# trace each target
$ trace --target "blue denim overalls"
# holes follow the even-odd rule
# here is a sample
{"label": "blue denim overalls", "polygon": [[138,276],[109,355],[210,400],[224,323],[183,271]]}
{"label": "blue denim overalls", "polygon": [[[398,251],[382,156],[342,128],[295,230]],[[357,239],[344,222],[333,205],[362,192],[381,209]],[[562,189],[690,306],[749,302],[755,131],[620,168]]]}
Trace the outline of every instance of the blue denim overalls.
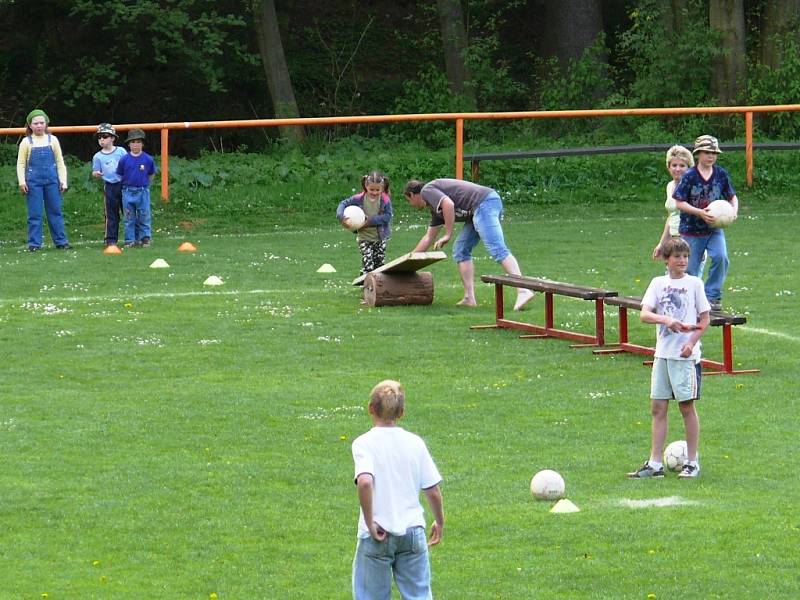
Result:
{"label": "blue denim overalls", "polygon": [[50,145],[50,134],[48,134],[48,145],[43,147],[33,147],[32,137],[28,137],[31,148],[26,169],[26,184],[29,190],[26,196],[28,215],[28,247],[40,248],[43,243],[43,228],[42,223],[43,211],[46,212],[48,224],[53,242],[56,246],[63,246],[68,244],[62,210],[62,199],[55,161],[55,156]]}

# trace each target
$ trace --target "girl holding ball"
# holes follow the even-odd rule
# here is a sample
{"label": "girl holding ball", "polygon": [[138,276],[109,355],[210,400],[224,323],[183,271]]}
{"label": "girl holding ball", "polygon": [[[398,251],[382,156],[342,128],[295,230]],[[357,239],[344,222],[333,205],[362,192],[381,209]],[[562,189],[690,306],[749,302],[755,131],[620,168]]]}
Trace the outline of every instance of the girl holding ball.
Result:
{"label": "girl holding ball", "polygon": [[[337,218],[344,227],[354,232],[362,259],[361,275],[366,274],[383,265],[385,261],[386,246],[391,233],[390,226],[392,218],[392,206],[389,191],[389,178],[379,171],[373,171],[361,177],[362,192],[340,201],[337,210]],[[362,210],[366,218],[362,224],[355,223],[345,216],[345,209],[350,206],[356,206]]]}

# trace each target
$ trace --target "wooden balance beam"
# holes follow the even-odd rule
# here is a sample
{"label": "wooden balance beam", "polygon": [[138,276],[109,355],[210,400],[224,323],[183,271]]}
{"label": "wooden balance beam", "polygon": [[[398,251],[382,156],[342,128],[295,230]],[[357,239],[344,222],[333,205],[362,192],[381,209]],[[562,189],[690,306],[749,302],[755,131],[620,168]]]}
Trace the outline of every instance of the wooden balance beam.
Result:
{"label": "wooden balance beam", "polygon": [[[718,311],[710,311],[710,326],[722,327],[723,337],[722,343],[723,355],[723,362],[715,361],[705,358],[701,358],[701,366],[711,370],[705,373],[709,375],[722,374],[732,375],[760,373],[759,369],[734,370],[732,326],[746,323],[746,317],[739,315],[734,315]],[[623,297],[612,297],[603,299],[605,304],[618,307],[619,321],[619,342],[613,347],[592,350],[596,354],[604,354],[625,352],[648,356],[653,356],[655,348],[629,343],[628,326],[628,310],[641,311],[641,298],[629,296]],[[649,364],[653,361],[645,361],[645,364]]]}
{"label": "wooden balance beam", "polygon": [[[508,275],[482,275],[481,280],[495,285],[495,323],[491,325],[482,325],[472,326],[471,329],[495,328],[504,328],[521,330],[529,333],[529,335],[521,335],[520,339],[553,337],[582,342],[573,347],[588,346],[603,346],[605,342],[604,337],[604,314],[603,299],[618,295],[615,291],[536,278]],[[571,297],[595,302],[595,330],[594,334],[556,329],[554,325],[554,299],[556,295]],[[503,286],[530,289],[544,294],[545,325],[538,325],[506,319],[504,315]]]}

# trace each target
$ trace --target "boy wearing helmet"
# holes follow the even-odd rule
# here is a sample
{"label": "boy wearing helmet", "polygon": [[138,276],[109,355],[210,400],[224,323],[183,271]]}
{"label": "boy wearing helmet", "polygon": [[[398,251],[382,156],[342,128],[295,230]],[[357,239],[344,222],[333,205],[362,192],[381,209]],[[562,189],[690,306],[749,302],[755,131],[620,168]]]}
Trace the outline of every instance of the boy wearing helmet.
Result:
{"label": "boy wearing helmet", "polygon": [[104,242],[105,246],[116,245],[118,241],[119,225],[122,212],[122,178],[117,172],[117,166],[121,158],[127,154],[124,148],[115,146],[118,137],[114,127],[108,123],[102,123],[98,126],[95,137],[101,149],[93,156],[92,165],[92,175],[96,178],[103,178],[104,199],[105,233]]}

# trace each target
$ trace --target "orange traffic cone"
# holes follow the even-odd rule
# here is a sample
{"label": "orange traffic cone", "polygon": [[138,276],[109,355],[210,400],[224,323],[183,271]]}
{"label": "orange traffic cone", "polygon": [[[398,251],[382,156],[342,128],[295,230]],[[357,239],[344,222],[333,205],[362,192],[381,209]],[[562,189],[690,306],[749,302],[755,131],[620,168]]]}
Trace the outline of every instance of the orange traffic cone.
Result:
{"label": "orange traffic cone", "polygon": [[178,248],[179,253],[180,252],[195,252],[197,249],[195,245],[194,245],[190,242],[186,241],[181,244]]}
{"label": "orange traffic cone", "polygon": [[103,251],[103,254],[107,255],[111,255],[122,254],[122,249],[118,246],[113,244],[105,247]]}

